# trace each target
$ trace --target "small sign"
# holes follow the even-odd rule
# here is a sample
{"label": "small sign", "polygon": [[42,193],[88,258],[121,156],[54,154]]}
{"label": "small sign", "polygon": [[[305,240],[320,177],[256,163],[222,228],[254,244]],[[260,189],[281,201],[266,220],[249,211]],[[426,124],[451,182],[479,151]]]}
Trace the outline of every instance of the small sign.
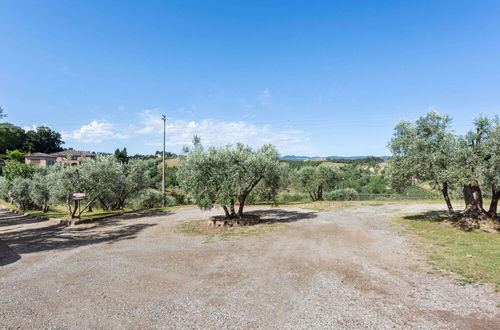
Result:
{"label": "small sign", "polygon": [[81,200],[86,200],[87,198],[87,194],[85,193],[74,193],[71,195],[71,199],[76,201]]}

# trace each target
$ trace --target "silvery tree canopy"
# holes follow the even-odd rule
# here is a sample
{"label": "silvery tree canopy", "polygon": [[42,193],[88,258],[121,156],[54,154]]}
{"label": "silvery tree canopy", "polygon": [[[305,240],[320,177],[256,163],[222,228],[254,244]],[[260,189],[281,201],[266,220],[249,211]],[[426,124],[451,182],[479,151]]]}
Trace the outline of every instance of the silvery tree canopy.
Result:
{"label": "silvery tree canopy", "polygon": [[[206,149],[199,143],[199,139],[195,138],[194,145],[183,162],[179,166],[177,174],[180,185],[194,200],[201,209],[212,209],[216,204],[223,208],[226,218],[242,217],[244,206],[248,196],[258,185],[260,189],[267,189],[271,192],[276,192],[281,180],[284,165],[280,164],[278,151],[271,145],[265,145],[255,151],[250,147],[242,144],[230,145],[223,147],[210,147]],[[238,203],[238,211],[234,209]]]}
{"label": "silvery tree canopy", "polygon": [[[442,116],[435,111],[431,111],[413,123],[405,121],[398,123],[395,128],[394,135],[389,145],[393,155],[389,161],[391,178],[394,185],[404,185],[412,181],[429,182],[436,188],[440,189],[447,204],[449,212],[467,228],[477,227],[479,219],[491,219],[497,217],[497,206],[500,195],[500,132],[499,119],[496,117],[492,119],[483,116],[477,118],[474,122],[474,129],[464,136],[456,136],[450,128],[451,119],[447,116]],[[459,214],[455,214],[448,193],[449,187],[461,187],[466,208]],[[491,199],[489,209],[485,210],[483,203],[483,188]]]}

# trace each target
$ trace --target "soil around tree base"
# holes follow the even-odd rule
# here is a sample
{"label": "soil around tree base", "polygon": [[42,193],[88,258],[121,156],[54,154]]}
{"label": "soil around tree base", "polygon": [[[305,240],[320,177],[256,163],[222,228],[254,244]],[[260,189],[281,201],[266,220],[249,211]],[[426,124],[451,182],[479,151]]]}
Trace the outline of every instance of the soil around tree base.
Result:
{"label": "soil around tree base", "polygon": [[481,228],[486,230],[499,231],[500,229],[500,223],[495,219],[490,216],[487,212],[483,211],[470,210],[466,210],[459,213],[457,213],[451,217],[451,222],[455,225],[461,229],[465,231],[469,231]]}
{"label": "soil around tree base", "polygon": [[243,226],[254,225],[260,223],[260,217],[257,215],[250,214],[246,214],[240,218],[232,218],[228,219],[224,216],[214,216],[209,218],[207,222],[208,226],[217,227],[224,227]]}

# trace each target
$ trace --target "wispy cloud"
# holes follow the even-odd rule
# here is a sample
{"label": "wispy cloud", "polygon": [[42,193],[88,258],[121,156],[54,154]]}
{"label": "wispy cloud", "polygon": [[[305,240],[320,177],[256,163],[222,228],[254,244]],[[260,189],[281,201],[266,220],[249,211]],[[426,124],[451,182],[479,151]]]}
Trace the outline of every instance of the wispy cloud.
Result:
{"label": "wispy cloud", "polygon": [[[309,135],[299,130],[293,130],[277,129],[269,125],[257,125],[243,121],[219,121],[211,119],[206,119],[198,121],[193,121],[181,120],[167,117],[167,126],[166,145],[174,147],[179,147],[185,145],[190,144],[194,135],[200,136],[204,145],[218,145],[233,144],[237,142],[248,144],[254,147],[258,147],[264,144],[272,144],[283,150],[289,150],[309,141]],[[163,122],[159,113],[154,110],[147,110],[141,113],[141,117],[143,121],[142,126],[136,130],[136,134],[145,135],[153,135],[160,136],[163,129]],[[160,138],[155,140],[149,140],[147,144],[153,146],[160,146],[162,142]]]}
{"label": "wispy cloud", "polygon": [[268,105],[270,101],[272,96],[270,91],[266,87],[260,94],[258,98],[261,105]]}
{"label": "wispy cloud", "polygon": [[[273,144],[283,153],[310,149],[309,142],[309,134],[302,131],[274,127],[270,125],[258,125],[243,120],[235,121],[221,121],[213,119],[191,120],[179,119],[172,117],[167,117],[166,126],[166,145],[171,148],[178,149],[185,145],[191,144],[194,135],[200,136],[204,145],[211,146],[218,146],[240,142],[257,148],[265,144]],[[161,147],[162,141],[163,123],[159,109],[154,108],[140,112],[138,123],[118,124],[101,120],[95,120],[72,131],[62,133],[62,138],[69,143],[99,144],[104,142],[127,139],[129,145],[136,145],[140,144],[152,147]]]}
{"label": "wispy cloud", "polygon": [[100,143],[105,140],[114,139],[124,139],[128,137],[126,134],[116,132],[116,128],[114,124],[95,120],[89,124],[81,126],[80,128],[75,130],[71,132],[63,132],[62,135],[63,140],[66,140],[71,142],[86,143]]}

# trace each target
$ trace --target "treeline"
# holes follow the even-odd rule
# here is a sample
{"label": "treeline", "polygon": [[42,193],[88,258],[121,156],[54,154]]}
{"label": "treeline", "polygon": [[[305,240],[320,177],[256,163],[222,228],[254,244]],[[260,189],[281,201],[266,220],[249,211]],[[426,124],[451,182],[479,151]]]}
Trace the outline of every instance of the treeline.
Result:
{"label": "treeline", "polygon": [[[94,158],[85,158],[79,166],[70,166],[66,164],[57,164],[46,169],[28,164],[12,161],[5,166],[4,172],[5,176],[0,178],[0,198],[14,204],[22,210],[40,209],[47,213],[51,205],[65,205],[70,219],[81,216],[85,212],[95,207],[105,210],[117,210],[122,209],[133,200],[135,208],[148,208],[161,206],[163,195],[157,190],[149,189],[153,178],[149,169],[155,165],[146,160],[131,159],[125,163],[113,156],[98,155]],[[86,197],[81,207],[77,209],[77,202],[73,199],[75,193],[83,193]],[[167,205],[172,205],[177,202],[171,197],[167,197]]]}
{"label": "treeline", "polygon": [[[45,126],[40,126],[32,130],[27,130],[9,123],[5,122],[0,124],[0,154],[5,155],[8,149],[9,151],[18,150],[25,153],[30,152],[52,153],[64,150],[62,146],[64,143],[61,138],[61,134]],[[5,118],[6,115],[1,107],[0,110],[0,119]]]}

